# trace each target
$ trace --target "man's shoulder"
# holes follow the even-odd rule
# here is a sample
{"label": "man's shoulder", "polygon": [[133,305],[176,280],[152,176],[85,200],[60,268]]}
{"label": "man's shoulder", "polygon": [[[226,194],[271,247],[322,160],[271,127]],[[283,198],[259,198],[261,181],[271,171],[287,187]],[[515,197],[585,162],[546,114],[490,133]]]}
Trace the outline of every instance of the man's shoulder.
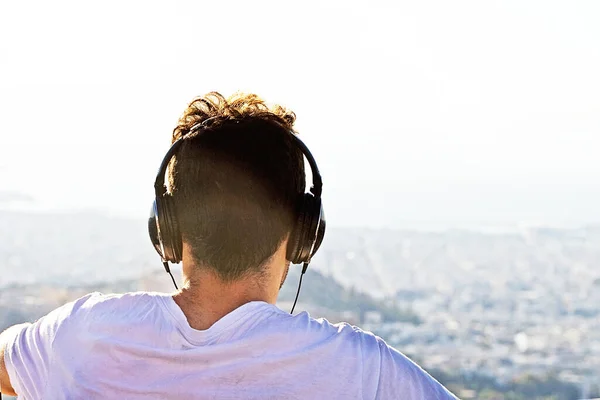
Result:
{"label": "man's shoulder", "polygon": [[85,295],[64,305],[53,312],[54,317],[58,319],[58,323],[63,326],[63,330],[72,330],[79,331],[91,326],[101,324],[106,322],[117,323],[121,320],[131,322],[134,315],[139,315],[152,308],[156,308],[157,298],[169,295],[149,292],[134,292],[118,294],[106,294],[99,292],[93,292]]}
{"label": "man's shoulder", "polygon": [[[368,372],[363,378],[363,387],[369,386],[369,390],[380,394],[382,398],[394,398],[399,393],[404,393],[406,398],[417,399],[427,398],[444,399],[456,399],[453,395],[449,392],[417,364],[398,350],[388,344],[385,340],[373,333],[347,323],[341,323],[333,324],[323,318],[317,319],[311,318],[306,312],[293,317],[296,323],[303,322],[299,325],[310,326],[309,331],[319,334],[322,343],[326,343],[339,350],[337,355],[349,357],[362,362],[363,371]],[[377,377],[373,382],[372,377]]]}
{"label": "man's shoulder", "polygon": [[374,350],[378,348],[382,339],[371,332],[364,330],[357,326],[345,322],[333,323],[325,318],[312,318],[308,312],[303,312],[291,317],[292,325],[301,330],[308,328],[308,331],[326,338],[345,342],[350,345],[363,348],[368,347]]}
{"label": "man's shoulder", "polygon": [[72,301],[64,306],[73,314],[77,313],[98,312],[107,309],[122,308],[127,309],[132,306],[137,306],[154,302],[156,298],[168,296],[165,294],[150,292],[141,292],[113,293],[106,294],[101,292],[92,292]]}

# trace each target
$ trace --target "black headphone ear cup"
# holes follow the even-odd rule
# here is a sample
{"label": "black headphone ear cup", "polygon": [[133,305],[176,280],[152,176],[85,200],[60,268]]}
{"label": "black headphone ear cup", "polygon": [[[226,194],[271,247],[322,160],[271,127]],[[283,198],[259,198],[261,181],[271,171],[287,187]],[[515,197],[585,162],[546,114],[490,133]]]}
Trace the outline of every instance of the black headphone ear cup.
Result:
{"label": "black headphone ear cup", "polygon": [[304,204],[303,217],[300,230],[300,239],[298,249],[298,255],[299,263],[303,263],[309,260],[310,253],[310,249],[307,245],[310,240],[309,238],[310,234],[311,216],[311,211],[313,207],[313,203],[314,199],[312,194],[305,194]]}
{"label": "black headphone ear cup", "polygon": [[316,239],[313,248],[311,256],[311,258],[314,256],[320,247],[323,241],[326,229],[326,220],[324,211],[322,203],[321,203],[320,207],[320,211],[319,224],[317,230]]}
{"label": "black headphone ear cup", "polygon": [[169,242],[170,234],[170,227],[168,221],[167,212],[164,199],[162,196],[155,198],[156,207],[157,223],[158,231],[158,235],[162,248],[162,253],[164,261],[170,261],[170,256],[171,254]]}
{"label": "black headphone ear cup", "polygon": [[297,208],[297,218],[294,226],[291,233],[288,241],[287,252],[287,259],[294,264],[302,263],[299,258],[301,249],[302,229],[305,216],[304,209],[305,211],[305,196],[303,195],[299,197]]}
{"label": "black headphone ear cup", "polygon": [[316,198],[310,193],[305,194],[306,200],[306,210],[303,229],[303,236],[301,244],[301,252],[300,256],[303,262],[309,262],[313,254],[313,250],[318,232],[318,226],[320,219],[321,207],[321,203],[320,199]]}
{"label": "black headphone ear cup", "polygon": [[162,245],[164,259],[172,263],[178,263],[181,261],[182,253],[182,240],[175,213],[175,209],[170,195],[165,195],[155,200],[157,205],[158,235]]}
{"label": "black headphone ear cup", "polygon": [[168,254],[168,258],[171,263],[179,263],[181,260],[182,254],[182,240],[175,212],[175,208],[172,199],[171,195],[167,195],[162,198],[165,211],[164,215],[165,217],[167,229],[167,235],[163,238],[165,243],[168,244],[168,251],[165,249]]}
{"label": "black headphone ear cup", "polygon": [[320,199],[316,199],[312,194],[307,193],[302,196],[298,213],[298,219],[288,246],[288,258],[292,263],[297,264],[308,262],[314,252],[313,248],[316,243],[315,241],[318,236],[318,229],[321,216],[321,204]]}
{"label": "black headphone ear cup", "polygon": [[162,248],[161,240],[159,235],[159,231],[157,215],[158,215],[157,208],[157,203],[155,199],[152,206],[148,220],[148,230],[151,241],[154,247],[160,256],[163,260],[165,259]]}

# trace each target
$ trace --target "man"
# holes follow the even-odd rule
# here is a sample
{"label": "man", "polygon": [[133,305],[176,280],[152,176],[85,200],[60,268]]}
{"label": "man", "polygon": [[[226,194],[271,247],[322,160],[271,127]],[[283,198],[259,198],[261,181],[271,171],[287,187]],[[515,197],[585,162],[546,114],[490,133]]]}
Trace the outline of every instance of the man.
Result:
{"label": "man", "polygon": [[[269,107],[257,96],[239,94],[227,99],[215,92],[194,100],[185,111],[172,135],[177,147],[162,163],[167,173],[168,193],[161,193],[163,176],[157,177],[155,212],[161,216],[150,222],[153,240],[164,260],[182,261],[183,287],[172,295],[142,292],[119,295],[90,294],[55,310],[35,323],[11,327],[0,336],[0,380],[3,393],[17,394],[24,399],[452,399],[456,398],[409,359],[372,334],[346,324],[332,325],[324,320],[313,320],[306,312],[293,316],[274,306],[292,260],[308,262],[319,244],[319,193],[305,194],[304,157],[293,131],[295,115],[281,106]],[[308,241],[306,255],[296,247]]]}

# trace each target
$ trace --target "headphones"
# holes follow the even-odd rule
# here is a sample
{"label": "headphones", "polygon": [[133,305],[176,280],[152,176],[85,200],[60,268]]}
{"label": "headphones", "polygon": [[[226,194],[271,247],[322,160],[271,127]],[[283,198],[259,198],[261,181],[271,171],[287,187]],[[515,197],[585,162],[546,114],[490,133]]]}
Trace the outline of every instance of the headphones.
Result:
{"label": "headphones", "polygon": [[[308,148],[293,132],[288,131],[294,144],[302,153],[308,162],[312,172],[312,185],[308,193],[299,194],[297,209],[297,220],[292,230],[286,251],[286,258],[294,264],[304,264],[301,277],[305,273],[312,258],[320,247],[324,237],[326,225],[326,221],[321,199],[322,189],[322,179],[315,160]],[[148,222],[148,228],[151,241],[161,258],[166,271],[170,274],[177,289],[177,286],[169,268],[168,262],[178,264],[182,259],[182,237],[177,219],[172,195],[168,193],[165,183],[165,176],[170,161],[176,153],[185,139],[193,133],[205,130],[210,119],[192,127],[187,134],[183,135],[173,143],[163,159],[157,174],[154,185],[155,197]]]}

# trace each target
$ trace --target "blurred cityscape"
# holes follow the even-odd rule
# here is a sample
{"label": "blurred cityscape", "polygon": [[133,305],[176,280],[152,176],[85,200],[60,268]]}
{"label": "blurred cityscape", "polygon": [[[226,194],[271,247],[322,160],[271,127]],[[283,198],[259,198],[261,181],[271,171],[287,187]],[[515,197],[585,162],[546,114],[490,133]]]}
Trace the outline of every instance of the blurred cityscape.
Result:
{"label": "blurred cityscape", "polygon": [[[512,227],[500,229],[416,230],[330,229],[321,251],[314,259],[304,283],[297,310],[307,310],[315,317],[324,317],[333,322],[346,321],[376,333],[398,349],[416,360],[462,398],[512,399],[529,398],[581,399],[600,395],[600,225],[574,229],[555,229],[535,227]],[[148,240],[144,221],[111,218],[93,213],[49,214],[0,211],[0,330],[14,323],[33,320],[64,303],[90,291],[119,292],[134,290],[172,291],[171,284]],[[288,310],[297,287],[298,268],[292,270],[280,297],[280,306]]]}

